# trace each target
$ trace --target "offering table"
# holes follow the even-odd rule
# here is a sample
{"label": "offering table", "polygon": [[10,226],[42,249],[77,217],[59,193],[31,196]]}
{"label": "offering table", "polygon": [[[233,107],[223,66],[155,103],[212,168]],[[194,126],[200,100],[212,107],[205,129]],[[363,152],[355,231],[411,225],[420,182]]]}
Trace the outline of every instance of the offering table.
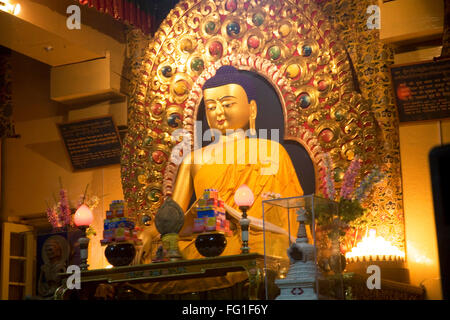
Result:
{"label": "offering table", "polygon": [[[264,270],[264,255],[253,253],[199,259],[162,262],[140,265],[125,266],[108,269],[98,269],[81,271],[80,290],[67,288],[67,279],[72,274],[60,274],[63,285],[56,290],[55,295],[55,299],[59,300],[70,299],[92,299],[105,298],[105,295],[99,294],[102,288],[107,288],[111,286],[130,285],[147,282],[180,281],[191,279],[209,277],[223,276],[230,272],[234,272],[243,271],[247,272],[249,281],[249,299],[254,300],[264,297],[264,278],[263,274]],[[289,261],[284,259],[272,258],[267,258],[266,262],[269,269],[276,271],[288,267]]]}

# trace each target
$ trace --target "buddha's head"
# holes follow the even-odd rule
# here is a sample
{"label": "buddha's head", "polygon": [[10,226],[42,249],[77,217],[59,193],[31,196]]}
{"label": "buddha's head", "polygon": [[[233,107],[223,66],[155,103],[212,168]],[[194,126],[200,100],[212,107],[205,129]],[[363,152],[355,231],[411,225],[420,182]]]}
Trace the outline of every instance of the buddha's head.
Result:
{"label": "buddha's head", "polygon": [[45,244],[45,253],[47,256],[49,260],[59,259],[62,255],[62,250],[60,245],[57,241],[53,239],[49,239]]}
{"label": "buddha's head", "polygon": [[227,130],[248,129],[255,130],[255,121],[257,113],[256,95],[256,91],[252,84],[252,78],[249,76],[240,72],[235,68],[231,66],[223,66],[217,70],[216,74],[205,82],[203,89],[203,94],[205,106],[205,111],[208,124],[212,129],[217,129],[226,135]]}

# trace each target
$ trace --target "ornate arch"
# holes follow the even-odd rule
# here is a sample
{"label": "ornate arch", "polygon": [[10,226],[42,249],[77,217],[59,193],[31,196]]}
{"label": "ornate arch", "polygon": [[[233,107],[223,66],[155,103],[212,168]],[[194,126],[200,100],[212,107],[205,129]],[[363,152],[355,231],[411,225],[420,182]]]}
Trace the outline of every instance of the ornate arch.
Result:
{"label": "ornate arch", "polygon": [[[312,158],[314,164],[317,190],[321,189],[323,185],[325,170],[323,166],[323,155],[322,148],[316,138],[307,129],[292,127],[295,126],[295,122],[289,120],[295,109],[294,93],[287,78],[281,74],[275,64],[259,56],[252,54],[232,54],[219,60],[206,70],[199,76],[194,84],[187,100],[183,115],[183,128],[187,131],[185,139],[179,143],[185,143],[188,150],[191,150],[193,146],[195,127],[198,111],[202,98],[202,88],[204,83],[216,73],[217,69],[224,65],[232,65],[240,69],[254,71],[269,81],[275,89],[281,102],[285,125],[283,129],[288,133],[295,131],[298,134],[295,136],[287,135],[286,139],[297,141],[304,147]],[[163,189],[164,196],[171,195],[178,167],[176,159],[170,159],[166,167],[164,176]]]}
{"label": "ornate arch", "polygon": [[274,87],[278,94],[282,105],[285,122],[285,138],[297,141],[304,146],[315,164],[317,183],[319,190],[323,185],[322,153],[329,152],[333,160],[335,176],[338,183],[353,156],[358,153],[362,158],[366,169],[372,166],[377,143],[376,124],[369,107],[355,91],[348,56],[331,27],[313,1],[303,0],[278,1],[274,0],[186,0],[180,2],[167,17],[147,49],[129,108],[129,132],[125,140],[122,158],[122,180],[125,198],[132,212],[156,212],[166,195],[170,194],[177,168],[170,158],[170,150],[181,141],[170,138],[175,129],[185,128],[192,135],[193,124],[202,95],[201,86],[222,64],[231,64],[239,68],[254,71],[266,78]]}

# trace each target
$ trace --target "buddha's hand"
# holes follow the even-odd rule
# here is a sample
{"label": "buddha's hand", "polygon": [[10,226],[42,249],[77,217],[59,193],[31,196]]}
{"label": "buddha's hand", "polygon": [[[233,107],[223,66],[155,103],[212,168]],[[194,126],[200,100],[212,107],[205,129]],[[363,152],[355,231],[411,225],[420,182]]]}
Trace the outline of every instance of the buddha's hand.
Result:
{"label": "buddha's hand", "polygon": [[[261,231],[265,230],[268,231],[279,234],[283,234],[288,235],[288,232],[284,229],[271,223],[266,221],[264,225],[263,224],[263,220],[261,219],[256,218],[252,216],[248,215],[247,217],[250,221],[250,228]],[[228,205],[229,204],[224,203],[224,206],[227,212],[228,213],[234,218],[238,221],[242,218],[242,213]]]}

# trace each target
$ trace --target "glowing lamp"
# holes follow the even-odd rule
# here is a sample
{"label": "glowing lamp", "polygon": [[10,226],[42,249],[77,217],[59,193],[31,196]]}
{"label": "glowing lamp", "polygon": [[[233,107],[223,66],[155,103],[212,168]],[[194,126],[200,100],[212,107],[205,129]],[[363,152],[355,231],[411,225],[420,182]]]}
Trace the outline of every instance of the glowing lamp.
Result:
{"label": "glowing lamp", "polygon": [[364,237],[351,251],[346,253],[346,258],[351,261],[376,260],[398,260],[403,261],[406,255],[402,251],[380,236],[376,236],[376,230],[371,229],[368,236]]}
{"label": "glowing lamp", "polygon": [[241,249],[241,253],[249,253],[250,249],[248,245],[248,229],[251,221],[247,217],[247,211],[252,205],[254,201],[254,196],[252,191],[247,185],[243,184],[237,190],[234,196],[234,201],[239,207],[242,211],[242,217],[240,220],[241,229],[242,233],[242,241],[243,243]]}
{"label": "glowing lamp", "polygon": [[89,207],[84,204],[79,207],[75,213],[74,218],[74,222],[76,226],[81,227],[88,227],[93,221],[93,214]]}
{"label": "glowing lamp", "polygon": [[0,0],[0,10],[7,12],[14,15],[18,15],[20,12],[21,8],[20,4],[13,5],[6,0]]}
{"label": "glowing lamp", "polygon": [[252,191],[247,185],[243,184],[237,190],[234,196],[234,200],[236,204],[240,207],[251,207],[254,201],[254,196]]}
{"label": "glowing lamp", "polygon": [[86,230],[93,221],[93,214],[89,207],[84,204],[79,207],[75,213],[74,217],[74,221],[75,225],[81,229],[83,233],[82,237],[78,240],[80,247],[80,267],[82,271],[87,270],[89,265],[87,264],[88,252],[89,239],[86,235]]}

